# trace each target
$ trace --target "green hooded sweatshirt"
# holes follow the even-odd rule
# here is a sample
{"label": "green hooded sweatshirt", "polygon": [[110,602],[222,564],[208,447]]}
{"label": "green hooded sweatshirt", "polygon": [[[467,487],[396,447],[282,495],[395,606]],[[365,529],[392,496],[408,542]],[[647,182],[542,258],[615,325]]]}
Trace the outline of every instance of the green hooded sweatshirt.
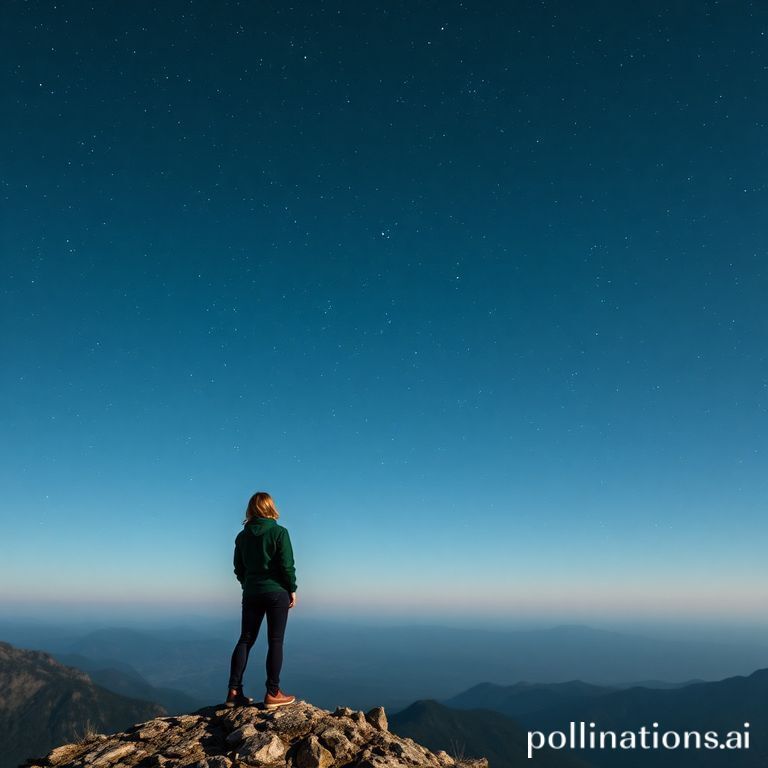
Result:
{"label": "green hooded sweatshirt", "polygon": [[287,529],[277,524],[274,519],[262,518],[253,518],[236,537],[234,555],[234,572],[243,587],[243,597],[284,589],[290,592],[296,592],[295,570],[292,547]]}

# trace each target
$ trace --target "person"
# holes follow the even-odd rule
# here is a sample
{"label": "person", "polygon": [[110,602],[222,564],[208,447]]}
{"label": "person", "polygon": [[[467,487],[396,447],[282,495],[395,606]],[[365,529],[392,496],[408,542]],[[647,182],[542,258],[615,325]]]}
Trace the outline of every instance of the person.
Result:
{"label": "person", "polygon": [[243,678],[250,650],[257,638],[264,615],[267,619],[266,692],[263,703],[268,710],[293,703],[296,699],[280,690],[279,686],[283,657],[283,643],[289,610],[296,605],[296,577],[292,546],[287,529],[276,522],[280,515],[269,493],[258,492],[253,495],[248,503],[244,527],[235,538],[234,561],[234,574],[242,586],[242,616],[241,633],[231,657],[229,685],[226,705],[230,707],[253,704],[253,699],[243,694]]}

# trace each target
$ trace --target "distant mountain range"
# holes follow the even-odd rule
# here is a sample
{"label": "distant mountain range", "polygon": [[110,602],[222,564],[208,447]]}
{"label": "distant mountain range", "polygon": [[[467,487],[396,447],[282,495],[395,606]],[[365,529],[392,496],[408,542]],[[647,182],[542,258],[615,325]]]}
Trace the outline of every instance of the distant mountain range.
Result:
{"label": "distant mountain range", "polygon": [[390,730],[400,736],[411,738],[431,749],[447,749],[455,757],[486,757],[491,768],[519,768],[532,765],[536,768],[588,768],[588,764],[572,753],[543,749],[537,752],[533,762],[527,758],[527,733],[521,726],[506,716],[487,710],[462,711],[449,708],[433,700],[422,700],[389,717]]}
{"label": "distant mountain range", "polygon": [[[623,732],[659,724],[657,731],[715,731],[722,735],[730,731],[744,730],[744,722],[750,723],[750,748],[746,750],[569,750],[568,754],[598,768],[763,768],[768,765],[768,669],[761,669],[747,676],[737,676],[714,682],[695,682],[677,687],[655,688],[636,686],[621,689],[592,685],[579,681],[551,684],[520,683],[508,686],[483,683],[443,702],[418,709],[409,708],[389,718],[397,725],[403,716],[407,736],[417,732],[421,741],[429,745],[431,731],[440,736],[448,728],[466,734],[474,752],[487,755],[492,766],[517,765],[517,756],[526,754],[515,730],[567,731],[570,722],[595,723],[595,730]],[[460,708],[457,715],[450,707]]]}
{"label": "distant mountain range", "polygon": [[630,768],[710,768],[763,768],[768,765],[768,669],[761,669],[748,676],[737,676],[714,682],[696,683],[679,688],[662,690],[638,687],[564,701],[542,710],[518,715],[517,720],[528,728],[539,730],[561,729],[570,721],[595,722],[600,729],[620,731],[659,722],[659,731],[716,731],[721,734],[742,729],[745,722],[750,723],[750,749],[737,751],[702,750],[615,751],[585,752],[585,757],[596,766]]}
{"label": "distant mountain range", "polygon": [[477,685],[458,695],[443,701],[446,706],[457,709],[489,709],[513,717],[530,714],[565,703],[586,700],[615,691],[615,687],[597,686],[576,680],[570,682],[546,684],[522,682],[509,686],[503,686],[487,683]]}
{"label": "distant mountain range", "polygon": [[54,658],[63,664],[86,672],[93,682],[108,690],[126,697],[159,703],[170,715],[192,712],[204,706],[207,702],[171,688],[153,686],[128,664],[108,659],[94,660],[80,654],[51,654]]}
{"label": "distant mountain range", "polygon": [[[283,677],[284,686],[321,707],[331,708],[341,704],[363,709],[381,704],[391,711],[428,696],[441,702],[484,680],[507,685],[526,679],[542,685],[580,678],[601,687],[624,687],[628,681],[649,680],[652,687],[679,685],[692,679],[714,680],[750,672],[766,665],[766,647],[757,644],[674,640],[568,625],[540,629],[472,631],[453,627],[416,625],[378,626],[324,622],[299,616],[289,621]],[[75,654],[142,677],[152,688],[179,690],[199,703],[219,700],[225,694],[229,660],[239,630],[234,620],[229,624],[198,621],[195,625],[135,628],[83,628],[12,624],[0,620],[0,637],[19,646],[37,648],[57,654]],[[252,695],[262,695],[265,640],[261,636],[253,651],[245,682]]]}
{"label": "distant mountain range", "polygon": [[162,707],[154,703],[123,697],[95,684],[86,673],[61,664],[44,652],[19,649],[0,641],[0,732],[2,736],[2,748],[0,752],[0,768],[13,768],[29,756],[44,752],[61,743],[82,738],[90,731],[105,732],[121,730],[135,723],[167,714]]}

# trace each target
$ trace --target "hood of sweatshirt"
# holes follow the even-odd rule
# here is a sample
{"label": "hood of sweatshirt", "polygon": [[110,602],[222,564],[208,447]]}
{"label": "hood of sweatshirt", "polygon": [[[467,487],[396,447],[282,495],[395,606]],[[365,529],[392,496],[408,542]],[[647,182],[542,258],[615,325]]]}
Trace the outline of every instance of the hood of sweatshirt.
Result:
{"label": "hood of sweatshirt", "polygon": [[260,536],[276,525],[276,520],[269,518],[255,518],[246,524],[246,528],[255,536]]}

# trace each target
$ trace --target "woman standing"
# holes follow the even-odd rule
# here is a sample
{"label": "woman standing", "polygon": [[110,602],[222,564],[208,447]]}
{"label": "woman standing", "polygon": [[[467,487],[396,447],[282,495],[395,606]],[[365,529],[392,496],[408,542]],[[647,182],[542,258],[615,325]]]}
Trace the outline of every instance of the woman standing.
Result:
{"label": "woman standing", "polygon": [[279,515],[271,496],[265,492],[257,492],[249,501],[244,528],[236,537],[234,555],[234,572],[243,589],[241,635],[232,653],[227,706],[246,705],[253,703],[253,699],[243,694],[242,681],[250,650],[256,640],[264,615],[267,619],[268,652],[266,659],[266,693],[263,705],[270,710],[294,702],[296,697],[280,692],[279,679],[283,657],[283,642],[289,609],[296,605],[296,585],[293,553],[288,531],[276,522]]}

